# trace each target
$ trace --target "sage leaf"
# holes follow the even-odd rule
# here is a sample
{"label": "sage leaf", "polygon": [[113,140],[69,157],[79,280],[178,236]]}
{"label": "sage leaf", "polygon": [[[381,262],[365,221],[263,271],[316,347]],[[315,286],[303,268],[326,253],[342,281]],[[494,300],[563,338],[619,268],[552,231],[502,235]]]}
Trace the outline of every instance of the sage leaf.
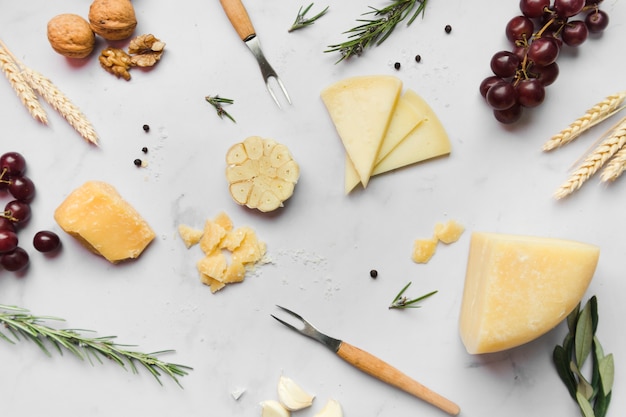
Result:
{"label": "sage leaf", "polygon": [[614,380],[614,363],[613,354],[609,354],[599,360],[598,369],[599,369],[602,392],[605,394],[609,394],[611,392]]}
{"label": "sage leaf", "polygon": [[581,369],[592,348],[593,336],[593,328],[590,303],[587,303],[581,312],[576,327],[575,344],[576,365]]}
{"label": "sage leaf", "polygon": [[582,412],[584,417],[596,417],[593,409],[590,403],[581,393],[577,393],[576,399]]}

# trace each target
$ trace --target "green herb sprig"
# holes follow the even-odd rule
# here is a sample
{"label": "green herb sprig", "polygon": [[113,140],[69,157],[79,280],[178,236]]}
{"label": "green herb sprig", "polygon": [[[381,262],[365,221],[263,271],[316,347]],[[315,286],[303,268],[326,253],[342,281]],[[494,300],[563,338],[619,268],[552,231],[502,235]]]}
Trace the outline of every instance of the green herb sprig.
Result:
{"label": "green herb sprig", "polygon": [[[614,377],[614,361],[613,354],[605,354],[596,334],[598,323],[597,298],[593,295],[581,310],[580,304],[567,316],[568,333],[565,337],[562,345],[557,345],[553,352],[553,359],[558,375],[567,388],[571,396],[578,405],[583,417],[605,417],[610,402]],[[583,375],[583,366],[590,355],[592,360],[590,378]]]}
{"label": "green herb sprig", "polygon": [[217,113],[220,118],[226,117],[232,121],[236,123],[235,119],[223,108],[223,104],[233,104],[234,100],[226,98],[219,97],[218,95],[214,96],[205,96],[205,100],[209,103],[216,109]]}
{"label": "green herb sprig", "polygon": [[306,27],[312,25],[313,23],[324,15],[325,15],[329,8],[328,6],[315,16],[309,18],[305,17],[308,12],[312,7],[315,3],[311,3],[310,5],[305,8],[300,7],[298,11],[297,16],[292,25],[288,30],[288,32],[292,32]]}
{"label": "green herb sprig", "polygon": [[406,19],[410,14],[413,9],[417,6],[417,8],[407,22],[407,26],[411,25],[420,13],[424,15],[426,5],[428,0],[392,0],[392,4],[380,9],[369,6],[372,10],[362,15],[373,15],[374,19],[356,19],[360,24],[343,33],[348,35],[348,40],[338,44],[331,45],[323,52],[334,52],[339,51],[341,55],[340,59],[336,63],[340,62],[354,55],[359,56],[370,46],[382,44],[392,33],[398,24]]}
{"label": "green herb sprig", "polygon": [[[162,386],[161,375],[167,375],[182,387],[177,377],[186,376],[192,368],[187,366],[164,362],[156,357],[161,354],[174,352],[170,350],[150,353],[144,353],[127,350],[124,347],[129,345],[121,345],[114,342],[115,336],[97,337],[88,337],[80,333],[87,330],[69,329],[55,329],[43,323],[48,320],[65,321],[57,317],[32,315],[28,310],[19,307],[0,304],[0,325],[4,328],[5,332],[0,331],[0,339],[13,344],[22,338],[30,340],[40,347],[46,355],[51,356],[47,345],[52,345],[62,356],[64,349],[82,360],[86,359],[92,364],[94,359],[103,364],[102,358],[109,359],[134,373],[138,373],[138,364],[148,370]],[[11,335],[5,334],[7,330]]]}
{"label": "green herb sprig", "polygon": [[397,294],[388,308],[391,309],[417,308],[422,307],[416,304],[423,300],[439,292],[436,290],[423,295],[417,298],[410,299],[403,295],[412,283],[410,282],[404,286],[401,291]]}

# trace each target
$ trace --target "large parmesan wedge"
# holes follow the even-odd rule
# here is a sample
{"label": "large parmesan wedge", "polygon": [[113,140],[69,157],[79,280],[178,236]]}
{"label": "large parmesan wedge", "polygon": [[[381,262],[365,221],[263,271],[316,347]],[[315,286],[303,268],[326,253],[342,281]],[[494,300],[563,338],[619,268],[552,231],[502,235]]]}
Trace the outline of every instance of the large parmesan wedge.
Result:
{"label": "large parmesan wedge", "polygon": [[430,159],[451,153],[451,145],[447,134],[443,126],[435,113],[423,98],[410,89],[405,92],[404,96],[409,103],[415,107],[419,114],[423,117],[423,121],[412,131],[385,157],[374,167],[372,175],[376,175]]}
{"label": "large parmesan wedge", "polygon": [[68,195],[55,211],[54,216],[56,221],[63,230],[77,239],[87,248],[93,252],[102,256],[112,263],[138,257],[155,237],[155,233],[142,217],[117,191],[113,186],[107,183],[98,181],[88,181]]}
{"label": "large parmesan wedge", "polygon": [[[391,119],[386,133],[383,139],[378,153],[375,160],[375,165],[377,164],[395,148],[423,119],[414,105],[410,104],[404,94],[399,99]],[[347,194],[360,182],[360,178],[349,156],[346,154],[345,169],[345,193]]]}
{"label": "large parmesan wedge", "polygon": [[352,162],[362,184],[366,187],[372,172],[377,156],[388,127],[402,88],[402,83],[397,77],[382,75],[352,77],[337,82],[328,87],[321,92],[321,98],[343,143],[348,156]]}
{"label": "large parmesan wedge", "polygon": [[555,327],[573,310],[583,297],[594,274],[599,257],[599,247],[592,245],[573,241],[550,238],[474,232],[471,239],[460,317],[460,334],[467,351],[472,354],[490,353],[516,347],[536,339]]}

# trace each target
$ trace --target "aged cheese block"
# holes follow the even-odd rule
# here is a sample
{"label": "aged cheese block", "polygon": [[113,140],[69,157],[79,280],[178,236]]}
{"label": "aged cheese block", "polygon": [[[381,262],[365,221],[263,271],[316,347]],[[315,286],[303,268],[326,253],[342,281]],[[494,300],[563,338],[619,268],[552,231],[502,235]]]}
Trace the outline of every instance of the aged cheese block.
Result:
{"label": "aged cheese block", "polygon": [[586,291],[595,271],[599,256],[599,247],[592,245],[573,241],[550,238],[474,232],[471,240],[460,317],[460,334],[467,351],[472,354],[496,352],[515,347],[536,339],[556,326],[577,306]]}
{"label": "aged cheese block", "polygon": [[423,121],[412,131],[384,158],[375,166],[372,175],[376,175],[433,158],[445,155],[451,153],[451,145],[447,134],[443,126],[435,113],[429,105],[421,97],[411,90],[407,90],[404,95],[408,102],[412,104],[423,117]]}
{"label": "aged cheese block", "polygon": [[402,83],[397,77],[382,75],[352,77],[336,82],[322,91],[321,96],[323,102],[343,143],[349,157],[352,162],[362,184],[366,186],[371,175],[379,149],[388,127],[402,88]]}
{"label": "aged cheese block", "polygon": [[102,256],[113,263],[133,258],[137,258],[154,238],[155,234],[149,225],[129,203],[125,201],[113,186],[107,183],[98,181],[88,181],[73,191],[61,204],[55,211],[54,218],[63,230],[77,239],[90,250]]}
{"label": "aged cheese block", "polygon": [[[394,149],[423,119],[416,108],[409,102],[404,94],[399,99],[389,124],[388,129],[383,139],[379,150],[375,160],[375,165],[378,163]],[[346,154],[345,169],[345,193],[347,194],[360,182],[360,178],[349,156]]]}

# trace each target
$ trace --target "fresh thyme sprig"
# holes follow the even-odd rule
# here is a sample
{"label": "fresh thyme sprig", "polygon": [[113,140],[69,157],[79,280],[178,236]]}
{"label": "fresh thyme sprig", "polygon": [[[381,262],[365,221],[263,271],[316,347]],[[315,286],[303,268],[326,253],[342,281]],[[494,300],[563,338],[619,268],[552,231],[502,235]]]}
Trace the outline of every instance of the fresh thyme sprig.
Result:
{"label": "fresh thyme sprig", "polygon": [[[565,337],[562,345],[557,345],[553,352],[553,359],[558,375],[567,388],[571,396],[577,403],[584,417],[604,417],[607,412],[611,397],[614,377],[614,363],[613,354],[605,355],[602,347],[595,334],[598,324],[597,298],[593,295],[581,310],[579,305],[571,312],[567,318],[568,333]],[[591,373],[591,379],[585,378],[582,372],[583,366],[590,354],[592,356]]]}
{"label": "fresh thyme sprig", "polygon": [[292,32],[296,30],[301,29],[308,26],[313,24],[317,20],[323,16],[327,12],[329,8],[328,6],[316,15],[310,18],[306,18],[305,16],[315,3],[311,3],[309,6],[304,9],[300,7],[296,18],[292,25],[288,30],[288,32]]}
{"label": "fresh thyme sprig", "polygon": [[227,117],[232,121],[236,123],[235,119],[223,108],[222,104],[233,104],[235,100],[220,97],[218,95],[214,96],[205,96],[205,100],[209,103],[216,109],[217,113],[220,118]]}
{"label": "fresh thyme sprig", "polygon": [[0,331],[0,338],[10,343],[14,344],[22,338],[30,340],[40,347],[46,355],[52,356],[46,344],[51,344],[62,356],[63,348],[82,360],[86,359],[93,364],[93,358],[103,364],[102,358],[112,360],[126,369],[130,368],[133,373],[138,373],[138,365],[142,366],[150,372],[162,386],[161,378],[162,374],[169,376],[181,387],[178,377],[187,375],[191,367],[162,361],[156,356],[173,351],[160,351],[146,354],[139,352],[127,350],[121,345],[114,342],[115,336],[95,337],[88,337],[82,334],[76,329],[55,329],[43,323],[47,320],[64,321],[58,317],[32,315],[28,310],[19,307],[0,304],[0,326],[8,330],[12,337]]}
{"label": "fresh thyme sprig", "polygon": [[410,282],[404,286],[401,291],[397,294],[388,308],[391,309],[417,308],[422,307],[415,304],[433,295],[439,291],[436,290],[431,292],[414,299],[409,299],[403,295],[408,288],[412,284]]}
{"label": "fresh thyme sprig", "polygon": [[399,23],[405,20],[417,4],[417,8],[407,22],[407,26],[413,23],[417,16],[421,13],[423,17],[428,0],[392,0],[392,4],[380,9],[369,6],[372,10],[362,15],[374,15],[375,19],[357,19],[361,24],[345,32],[348,36],[348,40],[342,43],[328,46],[328,48],[325,52],[332,52],[339,51],[341,55],[340,59],[336,63],[340,62],[354,55],[361,56],[367,47],[374,45],[378,46],[386,40],[391,34]]}

